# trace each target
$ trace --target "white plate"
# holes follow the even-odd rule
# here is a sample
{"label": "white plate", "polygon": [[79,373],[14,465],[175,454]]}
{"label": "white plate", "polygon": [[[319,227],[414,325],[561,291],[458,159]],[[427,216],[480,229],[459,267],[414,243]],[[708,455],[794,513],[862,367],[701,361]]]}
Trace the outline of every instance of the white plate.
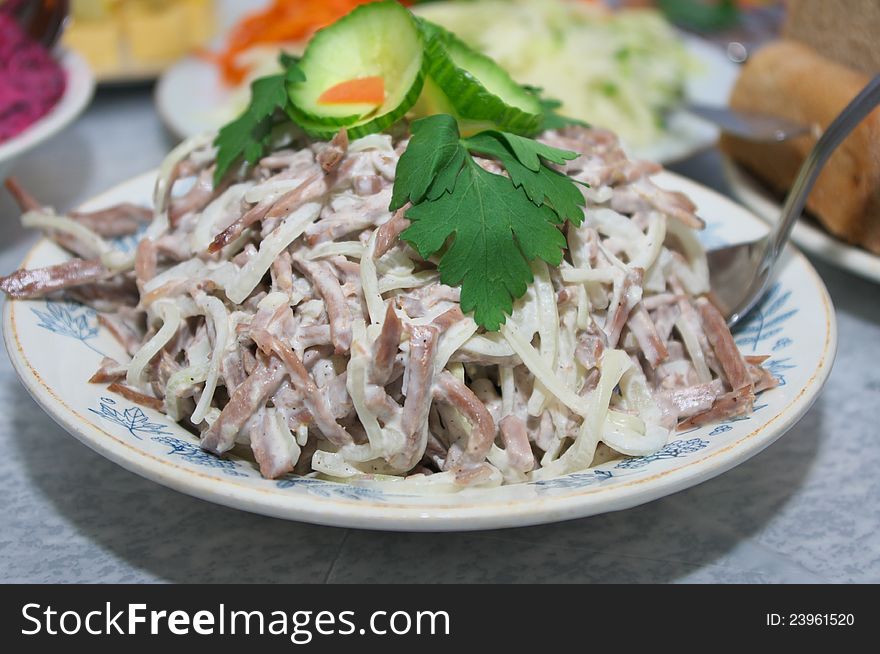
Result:
{"label": "white plate", "polygon": [[[229,114],[229,103],[232,91],[222,83],[217,66],[207,61],[194,57],[188,57],[180,61],[164,72],[156,88],[155,103],[162,120],[172,133],[182,138],[217,128],[235,116]],[[726,105],[738,71],[737,66],[729,60],[719,47],[697,38],[683,37],[691,56],[699,63],[698,68],[686,81],[686,95],[689,100],[710,105]],[[674,111],[668,117],[668,128],[660,139],[650,145],[631,151],[632,156],[666,164],[681,160],[713,145],[717,141],[719,133],[716,127],[683,111]]]}
{"label": "white plate", "polygon": [[0,144],[0,180],[4,177],[16,158],[31,150],[60,131],[68,125],[85,109],[92,97],[94,89],[94,78],[85,60],[80,55],[66,50],[59,59],[66,76],[66,85],[64,93],[55,106],[45,115],[13,138]]}
{"label": "white plate", "polygon": [[228,108],[233,91],[222,82],[218,68],[214,63],[198,57],[190,56],[180,60],[165,71],[161,76],[155,90],[154,97],[155,106],[165,126],[176,136],[182,139],[210,130],[217,129],[229,119]]}
{"label": "white plate", "polygon": [[[835,315],[825,287],[804,256],[791,249],[783,265],[779,281],[760,310],[736,337],[746,353],[769,353],[768,367],[784,381],[782,385],[759,396],[752,415],[673,435],[668,445],[652,456],[613,461],[593,469],[548,481],[428,497],[403,494],[388,486],[377,488],[290,476],[275,481],[263,479],[252,461],[235,457],[222,460],[200,451],[196,438],[164,416],[108,394],[103,386],[86,383],[105,354],[125,360],[116,340],[100,329],[94,313],[77,305],[36,301],[7,301],[3,318],[4,340],[15,369],[29,392],[59,424],[95,451],[130,470],[173,489],[217,503],[262,514],[329,525],[390,530],[447,530],[484,529],[553,522],[631,507],[700,483],[748,459],[778,438],[802,416],[816,398],[831,369],[837,342]],[[733,202],[684,178],[666,172],[656,178],[660,185],[688,193],[711,224],[705,235],[710,244],[728,242],[767,230],[762,222]],[[124,201],[148,203],[152,193],[152,173],[131,180],[88,203],[89,209]],[[51,265],[67,257],[58,247],[44,239],[26,256],[25,267]]]}
{"label": "white plate", "polygon": [[[880,282],[880,256],[836,238],[808,217],[797,222],[792,233],[792,240],[806,251],[834,265],[876,282]],[[760,182],[725,155],[723,159],[724,174],[732,190],[739,200],[767,222],[774,224],[781,215],[782,205]]]}

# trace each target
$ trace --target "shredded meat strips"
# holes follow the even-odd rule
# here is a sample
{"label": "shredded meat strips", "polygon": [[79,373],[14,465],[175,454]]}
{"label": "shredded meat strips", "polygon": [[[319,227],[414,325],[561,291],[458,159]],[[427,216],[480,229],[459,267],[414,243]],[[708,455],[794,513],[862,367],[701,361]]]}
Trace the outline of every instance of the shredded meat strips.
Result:
{"label": "shredded meat strips", "polygon": [[[581,155],[558,169],[584,184],[585,219],[581,227],[565,226],[568,254],[560,266],[538,275],[500,333],[486,333],[460,310],[460,289],[443,284],[435,262],[423,260],[401,237],[410,223],[404,209],[388,212],[396,164],[407,143],[382,134],[351,142],[343,129],[328,143],[300,143],[275,152],[213,184],[214,153],[202,140],[182,144],[159,181],[160,206],[154,211],[128,204],[58,217],[11,178],[5,184],[27,215],[41,217],[46,235],[78,256],[52,266],[15,272],[0,279],[0,289],[13,299],[58,298],[82,300],[101,310],[100,321],[132,357],[128,362],[105,359],[91,380],[142,406],[168,413],[199,434],[203,449],[222,457],[237,445],[248,446],[263,477],[314,473],[369,482],[376,473],[400,475],[416,486],[459,487],[508,483],[565,473],[618,454],[603,442],[606,437],[623,451],[639,451],[649,437],[749,413],[757,394],[777,385],[761,357],[741,355],[719,311],[710,303],[704,258],[692,231],[704,226],[693,203],[682,194],[658,188],[650,178],[660,167],[628,159],[611,132],[571,127],[545,133],[539,140]],[[103,244],[146,228],[133,252],[109,251]],[[488,172],[503,173],[495,160],[478,160]]]}

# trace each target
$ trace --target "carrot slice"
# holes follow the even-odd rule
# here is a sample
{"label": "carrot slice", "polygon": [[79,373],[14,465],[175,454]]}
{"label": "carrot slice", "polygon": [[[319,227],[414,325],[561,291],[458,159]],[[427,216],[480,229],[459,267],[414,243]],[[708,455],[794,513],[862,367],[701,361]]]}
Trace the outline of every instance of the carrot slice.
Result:
{"label": "carrot slice", "polygon": [[384,79],[380,76],[372,76],[345,81],[335,85],[326,90],[318,97],[317,104],[364,104],[381,105],[385,100]]}
{"label": "carrot slice", "polygon": [[[232,29],[226,45],[223,50],[211,57],[220,67],[225,82],[234,85],[240,84],[251,70],[249,66],[242,63],[239,57],[243,52],[257,45],[264,44],[277,44],[296,41],[305,41],[317,30],[332,23],[358,6],[373,0],[271,0],[266,8],[247,15]],[[403,4],[411,4],[413,0],[409,0]]]}

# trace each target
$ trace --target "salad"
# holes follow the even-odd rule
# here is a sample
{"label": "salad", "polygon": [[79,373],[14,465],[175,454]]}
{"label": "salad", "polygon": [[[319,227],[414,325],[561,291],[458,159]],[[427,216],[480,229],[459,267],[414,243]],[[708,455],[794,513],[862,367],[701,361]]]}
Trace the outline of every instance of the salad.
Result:
{"label": "salad", "polygon": [[65,74],[61,67],[44,47],[32,39],[18,24],[13,13],[19,8],[20,0],[6,2],[0,8],[0,144],[15,137],[49,112],[63,95],[66,85]]}
{"label": "salad", "polygon": [[[581,470],[610,458],[655,453],[677,430],[750,412],[756,395],[778,383],[755,356],[741,356],[721,315],[710,301],[706,257],[694,233],[704,225],[686,196],[658,188],[649,178],[660,166],[627,158],[613,133],[579,124],[555,112],[556,104],[515,83],[502,68],[446,30],[414,15],[394,1],[364,5],[315,35],[301,58],[282,56],[280,73],[254,81],[248,110],[218,133],[190,139],[173,150],[159,170],[153,210],[123,205],[95,213],[58,215],[11,181],[10,187],[25,210],[23,224],[41,229],[75,256],[63,264],[0,277],[0,288],[13,298],[68,297],[93,306],[131,359],[105,359],[91,381],[167,415],[198,435],[202,448],[218,456],[245,453],[269,479],[295,472],[358,483],[395,483],[416,492],[441,492],[543,479]],[[113,237],[140,234],[134,255],[114,247]]]}

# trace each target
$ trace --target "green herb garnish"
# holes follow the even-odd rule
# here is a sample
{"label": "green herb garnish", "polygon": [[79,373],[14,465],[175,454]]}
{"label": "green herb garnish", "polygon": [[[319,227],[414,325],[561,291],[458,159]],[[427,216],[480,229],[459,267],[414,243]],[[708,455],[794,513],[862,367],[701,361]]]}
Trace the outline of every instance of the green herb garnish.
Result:
{"label": "green herb garnish", "polygon": [[219,185],[223,177],[233,164],[241,159],[252,164],[258,161],[265,153],[269,145],[269,141],[277,109],[286,110],[289,100],[286,86],[287,82],[301,82],[306,79],[298,65],[298,58],[282,53],[279,60],[285,72],[256,79],[251,85],[251,97],[248,107],[240,117],[221,128],[214,142],[218,149],[214,179],[215,185]]}
{"label": "green herb garnish", "polygon": [[589,124],[581,120],[568,117],[558,113],[556,110],[560,107],[562,103],[555,99],[545,98],[541,98],[540,102],[543,114],[543,119],[542,128],[546,130],[559,129],[573,125],[584,127],[589,127]]}
{"label": "green herb garnish", "polygon": [[[476,323],[495,332],[511,313],[514,300],[524,295],[533,278],[529,263],[537,257],[554,266],[560,265],[566,241],[558,226],[567,220],[578,226],[583,220],[584,199],[574,180],[549,167],[578,157],[576,153],[554,148],[527,138],[504,132],[487,131],[468,138],[461,138],[455,118],[444,113],[413,121],[411,142],[399,160],[390,210],[396,210],[412,202],[405,215],[413,224],[400,235],[426,259],[443,249],[439,265],[441,280],[448,285],[461,286],[461,310],[474,313]],[[487,172],[472,157],[473,153],[495,159],[507,170],[509,177]]]}

